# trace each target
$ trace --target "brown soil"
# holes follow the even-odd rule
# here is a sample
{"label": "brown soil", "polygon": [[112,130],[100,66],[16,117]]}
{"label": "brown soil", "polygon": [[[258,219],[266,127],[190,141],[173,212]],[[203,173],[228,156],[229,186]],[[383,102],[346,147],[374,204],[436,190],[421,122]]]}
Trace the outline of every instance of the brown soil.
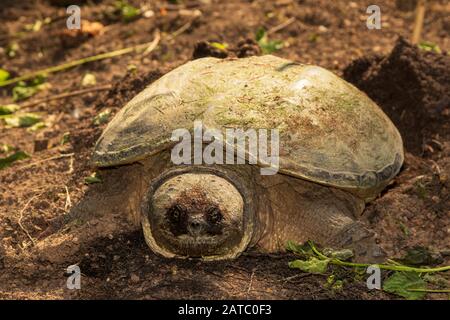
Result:
{"label": "brown soil", "polygon": [[[364,216],[379,234],[383,246],[391,257],[399,257],[409,248],[419,244],[439,253],[446,264],[450,262],[449,234],[450,230],[450,148],[449,109],[450,63],[447,51],[450,47],[450,9],[445,1],[429,1],[423,33],[424,40],[439,44],[442,54],[424,52],[402,40],[396,41],[399,36],[410,37],[414,13],[406,7],[397,8],[394,1],[378,0],[382,15],[382,30],[368,30],[365,25],[366,9],[370,1],[281,0],[273,1],[179,1],[175,4],[165,1],[143,2],[154,14],[125,23],[110,12],[113,1],[80,1],[83,19],[100,22],[106,26],[103,34],[80,36],[66,33],[64,0],[5,1],[0,4],[0,66],[14,76],[88,56],[150,41],[156,29],[160,30],[163,39],[149,55],[132,54],[88,64],[52,75],[48,80],[52,87],[28,100],[80,89],[81,78],[88,72],[95,74],[98,84],[113,84],[108,92],[95,92],[63,100],[56,100],[29,108],[33,112],[40,112],[53,124],[37,132],[29,132],[25,129],[0,127],[0,145],[5,143],[29,152],[33,157],[0,171],[0,298],[25,299],[93,298],[97,299],[224,298],[290,299],[386,299],[395,297],[378,291],[368,291],[364,282],[353,280],[353,274],[338,271],[345,288],[337,291],[326,288],[326,276],[304,274],[288,268],[286,263],[294,258],[288,254],[264,255],[248,252],[235,261],[208,263],[166,260],[151,254],[140,232],[126,232],[98,237],[68,237],[71,228],[86,234],[91,225],[71,227],[64,223],[73,219],[68,212],[86,193],[101,192],[101,184],[86,186],[83,179],[94,171],[89,162],[90,152],[105,125],[94,126],[92,119],[101,111],[109,109],[114,113],[155,78],[195,56],[224,55],[211,42],[229,43],[226,55],[245,56],[261,53],[253,40],[259,26],[271,31],[268,38],[285,41],[285,47],[274,54],[301,62],[321,65],[343,76],[363,90],[381,106],[401,131],[406,149],[405,165],[397,178],[365,211]],[[67,290],[65,269],[77,262],[83,271],[82,290]],[[51,16],[54,21],[35,32],[18,33],[24,25]],[[0,105],[11,102],[11,88],[0,88]],[[15,56],[8,57],[8,48],[15,41],[19,46]],[[59,145],[65,132],[70,132],[69,144]],[[291,18],[292,22],[276,32],[276,27]],[[165,35],[183,31],[170,40]],[[138,7],[140,1],[129,1]],[[72,152],[73,156],[57,157]],[[427,295],[437,299],[443,295]]]}

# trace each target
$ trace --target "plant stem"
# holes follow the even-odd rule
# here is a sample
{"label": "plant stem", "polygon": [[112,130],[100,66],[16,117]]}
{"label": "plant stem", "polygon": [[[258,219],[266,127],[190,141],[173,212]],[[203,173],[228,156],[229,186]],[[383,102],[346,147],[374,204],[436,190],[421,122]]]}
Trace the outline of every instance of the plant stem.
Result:
{"label": "plant stem", "polygon": [[21,81],[28,80],[40,75],[44,75],[61,71],[90,62],[111,58],[129,53],[134,51],[138,51],[149,47],[154,48],[158,44],[160,37],[158,36],[151,42],[137,45],[130,47],[109,52],[80,59],[72,61],[56,66],[51,67],[26,74],[6,81],[0,82],[0,87],[6,86]]}
{"label": "plant stem", "polygon": [[421,292],[438,293],[450,293],[450,289],[407,289],[408,291],[417,292]]}
{"label": "plant stem", "polygon": [[450,266],[446,266],[434,268],[419,268],[400,265],[373,264],[363,263],[354,263],[342,261],[338,259],[333,259],[328,257],[324,255],[316,248],[312,242],[309,242],[310,247],[317,256],[323,260],[328,259],[330,263],[341,266],[356,267],[366,268],[372,265],[380,268],[381,269],[396,271],[416,272],[421,273],[427,273],[447,271],[450,270]]}
{"label": "plant stem", "polygon": [[54,100],[62,99],[75,96],[93,92],[96,91],[103,91],[111,89],[112,86],[110,84],[106,84],[106,85],[99,86],[91,88],[82,89],[74,91],[51,96],[41,99],[23,104],[21,106],[22,109],[28,108],[42,103],[47,102]]}

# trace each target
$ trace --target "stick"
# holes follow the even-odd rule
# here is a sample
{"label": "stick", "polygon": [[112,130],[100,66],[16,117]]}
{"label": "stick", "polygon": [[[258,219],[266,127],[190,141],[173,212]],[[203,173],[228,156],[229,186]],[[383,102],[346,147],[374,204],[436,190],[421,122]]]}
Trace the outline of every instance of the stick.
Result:
{"label": "stick", "polygon": [[417,4],[416,11],[414,26],[413,32],[411,40],[412,43],[415,44],[419,43],[422,30],[425,12],[425,8],[426,0],[418,0]]}
{"label": "stick", "polygon": [[178,36],[187,30],[192,25],[192,21],[190,21],[188,22],[172,33],[166,38],[169,40],[171,40]]}
{"label": "stick", "polygon": [[251,275],[250,278],[249,284],[247,290],[246,295],[247,293],[247,297],[249,296],[250,292],[252,289],[253,280],[255,273],[255,271],[253,270]]}
{"label": "stick", "polygon": [[70,153],[68,154],[63,154],[56,156],[51,157],[46,159],[41,160],[28,164],[18,168],[18,170],[28,168],[36,165],[45,162],[58,159],[67,157],[71,157],[74,156],[74,153]]}
{"label": "stick", "polygon": [[295,17],[291,17],[291,18],[276,26],[268,30],[266,34],[269,35],[277,32],[283,29],[293,23],[296,19]]}
{"label": "stick", "polygon": [[65,186],[66,196],[66,200],[64,210],[66,213],[67,211],[71,206],[72,208],[72,204],[70,194],[67,186],[65,184],[64,188]]}
{"label": "stick", "polygon": [[0,87],[6,86],[21,81],[28,80],[34,78],[39,75],[53,73],[91,62],[111,58],[126,54],[144,49],[148,47],[156,48],[156,47],[161,37],[155,35],[155,39],[151,42],[137,45],[130,47],[109,52],[80,59],[69,62],[56,66],[51,67],[26,74],[6,81],[0,82]]}
{"label": "stick", "polygon": [[34,199],[38,197],[41,194],[33,196],[29,201],[28,201],[20,212],[19,214],[18,223],[19,226],[24,232],[34,245],[35,244],[35,240],[32,237],[28,231],[22,224],[23,214],[26,209]]}
{"label": "stick", "polygon": [[54,100],[62,99],[75,96],[97,91],[103,91],[111,89],[112,86],[110,84],[106,84],[106,85],[99,86],[91,88],[83,89],[78,90],[66,93],[58,94],[53,96],[49,96],[45,98],[40,99],[30,102],[21,105],[21,108],[28,108],[42,103],[47,102]]}

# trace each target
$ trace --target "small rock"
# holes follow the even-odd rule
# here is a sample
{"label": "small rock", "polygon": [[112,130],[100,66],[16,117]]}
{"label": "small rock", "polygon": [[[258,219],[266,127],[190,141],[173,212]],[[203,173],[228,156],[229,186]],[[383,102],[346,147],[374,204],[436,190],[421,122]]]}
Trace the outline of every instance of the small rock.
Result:
{"label": "small rock", "polygon": [[154,16],[155,14],[153,10],[148,10],[144,12],[143,15],[145,18],[150,18]]}
{"label": "small rock", "polygon": [[136,283],[140,281],[139,275],[138,277],[136,274],[131,274],[130,280],[132,281],[130,282]]}
{"label": "small rock", "polygon": [[42,139],[44,140],[35,140],[34,143],[34,152],[38,152],[44,150],[46,150],[48,147],[48,142],[50,142],[46,139]]}

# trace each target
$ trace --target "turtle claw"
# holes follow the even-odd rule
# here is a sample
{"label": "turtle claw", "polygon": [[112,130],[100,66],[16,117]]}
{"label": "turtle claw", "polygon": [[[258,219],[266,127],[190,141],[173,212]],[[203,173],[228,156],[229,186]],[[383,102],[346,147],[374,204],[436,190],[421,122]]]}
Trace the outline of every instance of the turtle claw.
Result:
{"label": "turtle claw", "polygon": [[376,233],[368,229],[362,222],[356,221],[348,226],[337,235],[332,242],[332,244],[339,247],[352,249],[355,261],[363,263],[379,263],[384,261],[387,256],[386,253],[381,246],[377,244],[376,238]]}

